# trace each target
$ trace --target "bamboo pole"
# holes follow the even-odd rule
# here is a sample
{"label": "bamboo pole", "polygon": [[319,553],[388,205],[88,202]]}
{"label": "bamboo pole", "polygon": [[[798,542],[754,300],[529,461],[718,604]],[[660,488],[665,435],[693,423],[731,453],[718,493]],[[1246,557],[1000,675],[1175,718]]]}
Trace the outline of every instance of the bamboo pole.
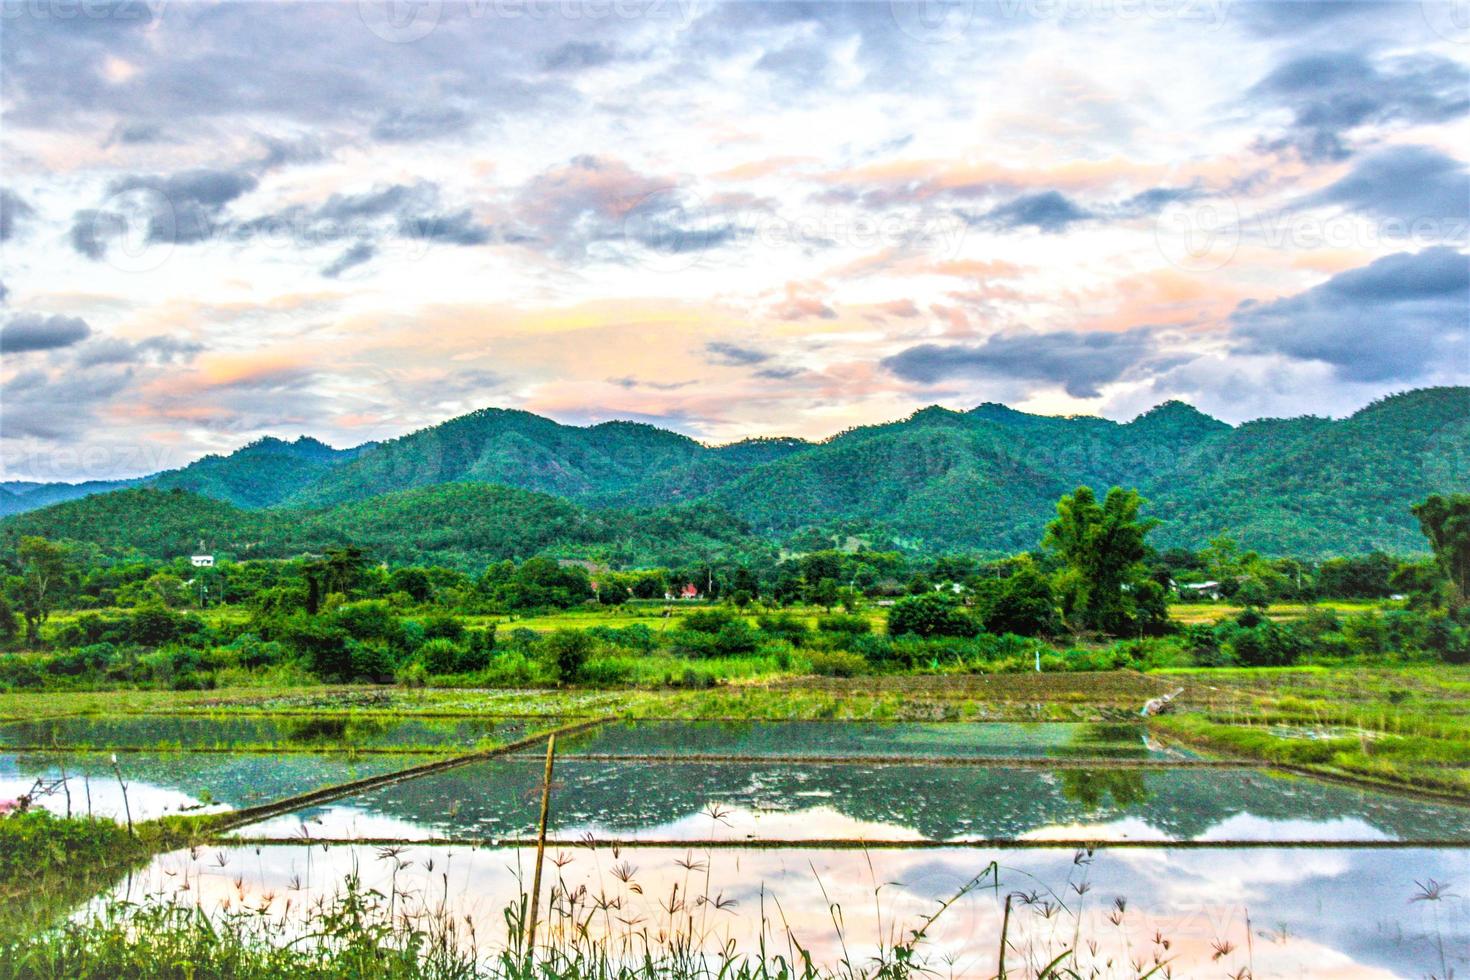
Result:
{"label": "bamboo pole", "polygon": [[532,896],[528,917],[524,947],[529,960],[532,954],[534,939],[537,926],[545,845],[547,834],[556,737],[554,732],[548,738],[544,780],[538,828],[536,860],[534,868]]}

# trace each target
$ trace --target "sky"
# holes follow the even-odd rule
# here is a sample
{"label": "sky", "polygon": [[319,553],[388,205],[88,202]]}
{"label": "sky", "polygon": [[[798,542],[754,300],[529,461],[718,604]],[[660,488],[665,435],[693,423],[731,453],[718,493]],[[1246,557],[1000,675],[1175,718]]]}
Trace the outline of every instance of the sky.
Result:
{"label": "sky", "polygon": [[1046,414],[1088,413],[1123,420],[1176,397],[1231,423],[1265,416],[1344,415],[1395,391],[1470,381],[1470,16],[1463,2],[1279,3],[1208,0],[933,0],[803,4],[674,0],[376,0],[261,4],[172,0],[0,0],[0,479],[70,480],[149,473],[267,436],[312,435],[339,447],[394,436],[485,406],[523,409],[574,424],[632,418],[717,443],[766,434],[817,438],[939,404],[962,410],[990,400]]}

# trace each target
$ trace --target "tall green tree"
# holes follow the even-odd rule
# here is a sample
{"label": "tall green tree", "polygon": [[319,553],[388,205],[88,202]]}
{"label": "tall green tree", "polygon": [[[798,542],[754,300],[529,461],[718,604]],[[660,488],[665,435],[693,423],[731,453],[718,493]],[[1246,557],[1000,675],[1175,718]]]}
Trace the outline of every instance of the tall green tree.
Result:
{"label": "tall green tree", "polygon": [[26,625],[27,643],[33,647],[39,644],[39,629],[47,620],[63,587],[67,566],[67,553],[64,546],[37,536],[21,537],[16,553],[21,567],[21,575],[13,586],[13,596],[19,606]]}
{"label": "tall green tree", "polygon": [[1144,538],[1160,522],[1138,516],[1144,501],[1136,491],[1113,487],[1100,505],[1090,487],[1082,486],[1057,501],[1057,517],[1047,525],[1042,545],[1056,553],[1065,567],[1060,580],[1064,612],[1075,627],[1121,634],[1131,631],[1137,623],[1137,604],[1129,593],[1142,587],[1145,576],[1142,562],[1148,552]]}
{"label": "tall green tree", "polygon": [[1432,495],[1411,508],[1431,546],[1437,561],[1451,581],[1454,603],[1459,606],[1470,600],[1470,494],[1459,493],[1446,496]]}

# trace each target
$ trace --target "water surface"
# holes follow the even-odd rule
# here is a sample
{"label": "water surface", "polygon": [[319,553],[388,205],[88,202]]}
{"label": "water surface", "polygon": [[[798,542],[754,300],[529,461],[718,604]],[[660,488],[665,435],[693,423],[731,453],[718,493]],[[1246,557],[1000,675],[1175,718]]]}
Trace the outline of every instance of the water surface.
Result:
{"label": "water surface", "polygon": [[[126,802],[134,822],[178,813],[211,813],[262,804],[333,785],[387,773],[428,761],[435,757],[409,754],[355,756],[296,753],[279,755],[240,753],[165,753],[129,752],[116,757],[127,787]],[[59,787],[36,801],[51,812],[87,815],[125,820],[124,796],[109,754],[90,752],[0,753],[0,800],[10,800],[33,790],[38,779],[51,783],[67,775],[66,790]]]}
{"label": "water surface", "polygon": [[[605,840],[1014,840],[1026,839],[1172,841],[1215,840],[1470,841],[1470,809],[1245,768],[1066,768],[858,763],[648,762],[577,760],[574,756],[557,762],[552,811],[553,834],[567,840],[590,834]],[[326,838],[511,839],[534,835],[542,777],[542,763],[530,758],[499,758],[464,765],[244,828],[244,837],[284,838],[302,831]]]}
{"label": "water surface", "polygon": [[[874,953],[877,941],[903,937],[995,861],[1000,885],[992,878],[954,903],[930,928],[919,953],[939,976],[993,978],[1005,895],[1019,895],[1009,930],[1014,956],[1045,962],[1079,936],[1082,974],[1118,975],[1115,964],[1161,952],[1175,977],[1232,976],[1247,968],[1257,977],[1371,978],[1442,975],[1439,948],[1457,976],[1470,967],[1470,907],[1462,897],[1420,902],[1421,882],[1470,882],[1470,851],[1459,849],[1101,849],[1093,853],[1056,849],[823,850],[645,849],[630,845],[617,851],[579,847],[552,856],[546,898],[551,930],[565,929],[570,910],[597,935],[625,936],[633,929],[662,932],[671,894],[689,900],[680,917],[701,947],[710,953],[730,941],[749,951],[764,933],[771,953],[787,953],[787,932],[821,964],[834,965],[845,950],[856,962]],[[167,853],[117,891],[133,901],[151,894],[175,895],[209,909],[247,906],[300,917],[316,898],[335,894],[348,874],[361,874],[364,886],[398,894],[400,912],[443,904],[448,915],[473,924],[482,951],[505,941],[503,911],[529,880],[534,851],[417,845],[404,847],[267,845]],[[592,914],[587,906],[594,895],[617,902],[615,914]],[[844,938],[838,941],[831,906],[840,906]]]}

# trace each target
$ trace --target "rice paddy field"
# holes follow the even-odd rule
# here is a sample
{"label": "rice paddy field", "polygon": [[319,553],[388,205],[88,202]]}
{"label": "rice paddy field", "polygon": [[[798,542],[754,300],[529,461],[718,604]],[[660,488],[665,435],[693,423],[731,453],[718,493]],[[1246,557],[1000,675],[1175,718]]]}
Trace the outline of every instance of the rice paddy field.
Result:
{"label": "rice paddy field", "polygon": [[[11,695],[0,700],[0,800],[38,790],[39,807],[118,822],[191,817],[190,832],[100,884],[90,904],[170,902],[222,916],[248,909],[280,929],[300,931],[346,887],[386,896],[398,911],[456,923],[453,943],[475,951],[513,943],[537,856],[544,846],[540,943],[592,942],[633,956],[638,941],[718,954],[731,946],[826,964],[871,963],[919,929],[923,963],[946,976],[995,977],[1003,954],[1036,970],[1065,950],[1081,975],[1265,976],[1444,976],[1470,968],[1470,813],[1464,786],[1467,670],[1442,670],[1218,671],[1199,673],[805,679],[696,691],[528,691],[365,688]],[[1137,709],[1149,696],[1182,688],[1178,713],[1144,720]],[[557,745],[547,783],[546,743],[555,732]],[[549,807],[544,839],[538,835],[543,790]]]}

